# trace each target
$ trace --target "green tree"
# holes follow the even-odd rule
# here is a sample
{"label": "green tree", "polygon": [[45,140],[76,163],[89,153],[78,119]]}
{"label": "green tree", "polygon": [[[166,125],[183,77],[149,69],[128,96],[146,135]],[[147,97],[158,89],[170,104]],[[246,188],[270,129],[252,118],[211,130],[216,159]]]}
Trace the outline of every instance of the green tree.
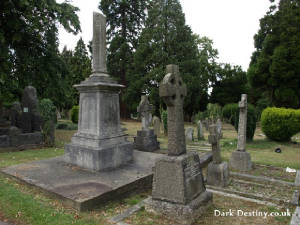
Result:
{"label": "green tree", "polygon": [[[57,89],[44,93],[46,84],[42,81],[48,82],[59,83],[61,80],[54,80],[59,76],[55,76],[60,72],[54,70],[60,70],[59,62],[55,62],[54,59],[58,53],[57,50],[57,28],[58,24],[63,25],[66,30],[75,34],[80,30],[79,20],[76,13],[79,9],[65,2],[58,5],[55,0],[2,0],[0,3],[0,100],[9,98],[12,100],[18,98],[21,94],[24,87],[29,84],[36,86],[38,93],[45,95],[60,95],[61,92],[57,93]],[[54,87],[50,84],[47,89]],[[47,62],[49,56],[53,58]],[[45,68],[45,66],[51,66],[51,68]]]}
{"label": "green tree", "polygon": [[64,109],[71,109],[73,105],[78,105],[79,101],[79,95],[77,90],[72,85],[78,84],[86,78],[91,74],[91,60],[88,54],[86,45],[85,44],[81,37],[77,43],[74,52],[71,50],[67,50],[65,46],[62,52],[61,56],[66,68],[67,74],[65,77],[66,82],[65,91],[66,89],[65,102]]}
{"label": "green tree", "polygon": [[188,95],[185,99],[184,111],[189,117],[195,112],[199,111],[201,107],[205,108],[207,101],[207,78],[201,75],[200,60],[198,45],[199,38],[192,34],[190,27],[185,24],[185,18],[179,1],[175,0],[155,0],[151,1],[145,26],[138,41],[138,47],[134,55],[133,66],[130,72],[131,76],[129,78],[130,85],[127,90],[125,96],[126,101],[130,104],[130,110],[135,112],[139,100],[138,96],[142,93],[148,93],[150,101],[155,105],[158,116],[160,105],[163,103],[159,97],[158,90],[159,83],[165,74],[166,65],[171,64],[175,64],[179,65],[181,75],[188,88]]}
{"label": "green tree", "polygon": [[[108,28],[107,33],[108,44],[109,44],[107,60],[107,66],[109,74],[116,78],[119,82],[127,87],[131,85],[128,77],[131,75],[127,72],[132,64],[132,56],[137,47],[137,40],[145,20],[148,1],[146,0],[123,0],[119,1],[111,0],[101,0],[99,8],[106,15]],[[121,117],[127,117],[128,113],[125,101],[121,101]]]}
{"label": "green tree", "polygon": [[299,4],[299,0],[280,0],[279,5],[272,5],[267,13],[260,21],[260,29],[254,37],[255,45],[256,49],[252,56],[249,68],[247,74],[252,90],[251,95],[255,102],[261,99],[277,107],[286,107],[299,108],[299,100],[300,90],[299,86],[300,50]]}
{"label": "green tree", "polygon": [[248,93],[247,86],[247,79],[246,72],[244,72],[240,66],[232,66],[229,64],[221,64],[218,66],[217,75],[218,73],[217,80],[213,83],[212,88],[212,92],[210,98],[210,102],[215,103],[217,103],[223,106],[229,103],[235,103],[239,101],[242,93]]}

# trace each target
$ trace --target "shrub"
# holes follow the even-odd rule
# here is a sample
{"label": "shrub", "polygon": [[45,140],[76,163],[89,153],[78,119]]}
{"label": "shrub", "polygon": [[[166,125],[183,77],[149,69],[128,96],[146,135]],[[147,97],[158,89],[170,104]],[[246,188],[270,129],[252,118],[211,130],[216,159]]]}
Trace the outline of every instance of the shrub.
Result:
{"label": "shrub", "polygon": [[[222,112],[223,117],[227,119],[229,123],[233,125],[234,126],[236,131],[238,131],[239,117],[239,112],[240,110],[237,103],[232,103],[224,106]],[[254,140],[253,139],[254,133],[255,133],[257,117],[257,114],[254,106],[250,104],[248,104],[247,117],[247,125],[246,136],[248,141]]]}
{"label": "shrub", "polygon": [[44,98],[46,99],[42,99],[39,104],[39,110],[44,122],[51,120],[52,121],[55,123],[57,122],[56,112],[56,108],[51,100]]}
{"label": "shrub", "polygon": [[73,106],[71,110],[71,119],[73,123],[77,124],[78,122],[79,110],[79,106]]}
{"label": "shrub", "polygon": [[233,103],[229,104],[227,104],[223,107],[222,112],[223,118],[225,118],[228,122],[234,126],[235,122],[235,117],[237,116],[236,113],[239,112],[238,105],[239,104]]}
{"label": "shrub", "polygon": [[168,128],[168,114],[166,110],[162,111],[161,117],[162,119],[164,130],[164,134],[167,134]]}
{"label": "shrub", "polygon": [[76,124],[69,122],[60,122],[56,125],[56,129],[65,130],[77,130],[78,128],[77,124]]}
{"label": "shrub", "polygon": [[199,111],[195,116],[195,117],[194,121],[191,122],[197,123],[197,121],[202,120],[200,121],[206,120],[204,119],[208,117],[208,115],[207,111],[201,112]]}
{"label": "shrub", "polygon": [[216,121],[218,118],[222,118],[222,109],[220,105],[216,104],[214,104],[208,103],[207,107],[206,114],[207,115],[209,119]]}
{"label": "shrub", "polygon": [[269,138],[276,141],[289,141],[292,136],[300,131],[300,110],[281,108],[272,107],[268,107],[262,112],[261,119],[261,124],[262,130],[268,138]]}

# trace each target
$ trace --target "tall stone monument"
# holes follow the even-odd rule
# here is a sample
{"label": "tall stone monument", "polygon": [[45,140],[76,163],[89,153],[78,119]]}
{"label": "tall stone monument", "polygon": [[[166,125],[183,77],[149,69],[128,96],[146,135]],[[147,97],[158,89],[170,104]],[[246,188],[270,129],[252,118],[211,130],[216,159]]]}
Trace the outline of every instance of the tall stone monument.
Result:
{"label": "tall stone monument", "polygon": [[159,89],[159,93],[168,107],[168,156],[156,162],[154,172],[152,198],[147,201],[146,209],[153,212],[164,215],[183,224],[191,224],[205,211],[212,201],[212,194],[206,191],[203,179],[199,156],[195,153],[186,153],[186,149],[184,129],[183,110],[183,102],[187,92],[186,87],[179,75],[179,68],[175,65],[167,65],[167,73],[160,85]]}
{"label": "tall stone monument", "polygon": [[92,73],[89,78],[79,84],[74,86],[80,93],[80,104],[78,131],[73,136],[70,144],[65,145],[65,153],[64,158],[66,162],[80,166],[89,169],[98,171],[116,168],[129,162],[132,160],[132,144],[127,139],[121,128],[120,123],[119,95],[120,91],[124,86],[116,83],[107,73],[106,62],[106,18],[102,14],[93,12],[93,64]]}
{"label": "tall stone monument", "polygon": [[239,117],[238,134],[238,138],[237,149],[236,151],[232,153],[230,161],[230,167],[237,170],[244,171],[248,171],[252,169],[252,165],[250,153],[246,152],[246,138],[247,118],[247,95],[242,93],[241,100],[239,103],[240,112]]}
{"label": "tall stone monument", "polygon": [[149,129],[151,122],[150,118],[152,118],[152,112],[153,106],[149,103],[148,98],[145,94],[141,97],[141,101],[137,109],[137,110],[140,114],[142,121],[142,130],[138,131],[137,130],[137,135],[134,139],[134,148],[138,150],[143,151],[152,152],[159,149],[159,144],[157,141],[157,137],[154,133],[154,129]]}
{"label": "tall stone monument", "polygon": [[209,163],[207,170],[207,184],[215,186],[219,186],[224,187],[228,185],[229,181],[229,171],[227,162],[222,162],[220,151],[220,148],[219,141],[221,137],[221,133],[218,130],[218,129],[217,125],[213,124],[209,126],[209,133],[210,133],[208,137],[209,143],[212,145],[213,161]]}

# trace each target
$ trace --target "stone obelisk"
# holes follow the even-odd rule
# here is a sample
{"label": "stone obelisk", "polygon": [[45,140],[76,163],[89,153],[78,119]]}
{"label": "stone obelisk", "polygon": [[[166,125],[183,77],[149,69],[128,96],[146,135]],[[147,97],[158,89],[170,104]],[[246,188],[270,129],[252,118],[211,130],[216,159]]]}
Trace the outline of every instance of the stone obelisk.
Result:
{"label": "stone obelisk", "polygon": [[89,78],[79,84],[73,86],[80,92],[78,131],[74,135],[70,144],[65,144],[65,153],[64,158],[66,162],[85,168],[98,171],[112,169],[116,168],[129,162],[132,160],[133,148],[132,143],[127,141],[127,136],[123,132],[120,125],[120,119],[119,96],[120,91],[124,86],[116,83],[107,73],[106,64],[106,17],[99,13],[93,12],[93,66],[92,73]]}
{"label": "stone obelisk", "polygon": [[231,158],[229,163],[231,168],[241,171],[248,171],[252,169],[252,165],[250,153],[246,152],[246,140],[247,120],[247,95],[242,93],[241,100],[239,103],[240,112],[239,115],[238,136],[237,150],[232,153]]}

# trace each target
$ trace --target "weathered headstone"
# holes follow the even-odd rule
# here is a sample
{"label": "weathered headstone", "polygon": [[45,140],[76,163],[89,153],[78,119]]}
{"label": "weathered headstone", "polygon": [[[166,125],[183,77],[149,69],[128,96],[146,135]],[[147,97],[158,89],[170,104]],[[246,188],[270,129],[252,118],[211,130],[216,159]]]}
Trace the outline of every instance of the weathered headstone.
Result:
{"label": "weathered headstone", "polygon": [[159,87],[159,93],[168,107],[168,155],[163,159],[156,162],[154,172],[152,198],[147,201],[146,210],[165,215],[166,216],[183,224],[191,224],[209,207],[212,201],[212,194],[206,191],[203,179],[199,156],[195,153],[186,153],[183,117],[183,102],[186,95],[186,86],[179,75],[179,70],[177,65],[167,65],[167,74],[164,78]]}
{"label": "weathered headstone", "polygon": [[160,135],[161,123],[159,117],[155,116],[154,116],[152,121],[153,125],[154,133],[158,138]]}
{"label": "weathered headstone", "polygon": [[241,100],[239,103],[240,112],[239,117],[238,133],[238,137],[237,150],[232,153],[230,161],[230,167],[237,170],[244,171],[248,171],[252,169],[252,165],[250,153],[246,152],[246,137],[247,117],[247,96],[246,94],[242,94]]}
{"label": "weathered headstone", "polygon": [[150,118],[152,118],[152,114],[153,106],[149,103],[148,98],[146,95],[143,95],[141,98],[141,100],[137,109],[137,111],[140,115],[142,122],[142,130],[149,130],[149,129],[151,122]]}
{"label": "weathered headstone", "polygon": [[11,109],[10,110],[10,116],[11,126],[16,126],[17,128],[18,124],[18,121],[20,116],[22,112],[21,104],[18,102],[14,102],[12,105]]}
{"label": "weathered headstone", "polygon": [[154,133],[154,129],[149,129],[150,124],[151,124],[150,118],[152,118],[152,113],[153,106],[150,104],[146,95],[141,96],[141,101],[137,109],[137,110],[140,114],[142,122],[142,130],[138,131],[137,130],[137,135],[134,139],[134,148],[138,150],[143,151],[151,152],[156,150],[159,149],[159,144],[157,141],[157,137]]}
{"label": "weathered headstone", "polygon": [[186,142],[190,142],[194,141],[194,129],[191,127],[187,127],[189,128],[186,128],[185,132]]}
{"label": "weathered headstone", "polygon": [[229,181],[229,171],[227,162],[222,162],[220,150],[219,140],[220,138],[220,134],[217,129],[217,125],[212,124],[209,128],[209,133],[210,133],[208,137],[209,143],[212,145],[213,161],[209,163],[207,170],[207,184],[215,186],[219,186],[224,187],[228,185]]}
{"label": "weathered headstone", "polygon": [[220,118],[218,118],[216,122],[216,126],[217,132],[221,140],[222,136],[223,137],[222,129],[223,125],[222,127],[222,122]]}
{"label": "weathered headstone", "polygon": [[203,124],[206,130],[209,131],[209,127],[210,123],[209,125],[210,122],[208,118],[206,118],[203,122]]}
{"label": "weathered headstone", "polygon": [[38,107],[38,100],[36,90],[35,88],[31,86],[27,86],[24,90],[21,103],[22,105],[22,112],[19,118],[18,124],[22,130],[23,133],[32,133],[36,131],[40,131],[41,129],[42,123],[42,119],[39,112]]}
{"label": "weathered headstone", "polygon": [[201,120],[198,120],[197,123],[197,137],[198,141],[203,140],[204,140],[204,128],[202,123]]}
{"label": "weathered headstone", "polygon": [[80,106],[78,126],[78,131],[74,135],[70,144],[65,145],[65,153],[64,157],[66,162],[80,166],[89,169],[98,171],[116,168],[132,161],[133,155],[133,146],[127,139],[127,135],[122,131],[120,123],[120,118],[119,95],[120,91],[124,86],[116,83],[107,73],[106,64],[106,18],[102,14],[93,12],[93,67],[91,76],[79,84],[74,86],[80,93]]}

